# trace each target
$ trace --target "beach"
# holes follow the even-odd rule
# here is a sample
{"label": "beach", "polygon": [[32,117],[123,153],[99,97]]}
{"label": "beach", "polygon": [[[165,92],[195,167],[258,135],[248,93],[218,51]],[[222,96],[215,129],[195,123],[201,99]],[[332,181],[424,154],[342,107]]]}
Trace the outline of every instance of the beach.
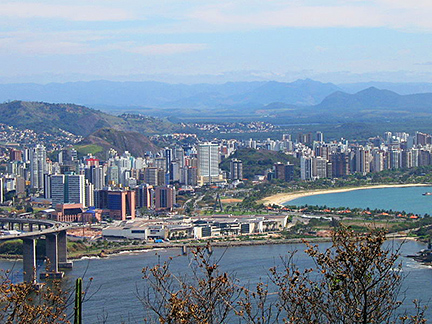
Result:
{"label": "beach", "polygon": [[304,191],[300,191],[288,193],[281,193],[264,198],[260,201],[265,205],[282,205],[287,202],[291,201],[298,198],[309,196],[325,194],[334,193],[338,193],[359,190],[389,188],[414,187],[412,186],[432,186],[429,184],[397,184],[389,185],[383,184],[385,185],[374,185],[358,187],[352,187],[333,189],[323,189]]}

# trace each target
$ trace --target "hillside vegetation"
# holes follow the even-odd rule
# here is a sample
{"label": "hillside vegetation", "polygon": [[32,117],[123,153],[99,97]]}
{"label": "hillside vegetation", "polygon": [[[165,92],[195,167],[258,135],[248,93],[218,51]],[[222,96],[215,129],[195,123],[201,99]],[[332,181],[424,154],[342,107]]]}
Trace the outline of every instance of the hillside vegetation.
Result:
{"label": "hillside vegetation", "polygon": [[224,170],[229,171],[230,167],[230,162],[233,158],[242,160],[243,164],[243,177],[248,179],[252,179],[254,175],[261,174],[265,174],[266,170],[271,169],[276,162],[286,163],[289,162],[295,165],[299,164],[294,157],[285,154],[281,152],[272,151],[266,150],[258,150],[250,148],[242,148],[237,150],[232,154],[221,162],[220,167]]}
{"label": "hillside vegetation", "polygon": [[76,135],[87,136],[102,128],[112,128],[125,131],[133,131],[145,134],[152,134],[176,131],[178,126],[167,121],[158,118],[135,115],[129,115],[115,116],[101,112],[101,111],[73,104],[55,104],[40,102],[14,101],[0,104],[0,121],[5,124],[16,127],[32,129],[38,132],[48,132],[55,133],[60,129],[65,130]]}
{"label": "hillside vegetation", "polygon": [[80,155],[84,155],[91,153],[96,156],[105,158],[108,150],[112,148],[121,153],[127,150],[134,156],[144,156],[147,151],[154,151],[158,149],[156,145],[146,136],[139,133],[120,131],[110,128],[102,128],[87,137],[75,147]]}

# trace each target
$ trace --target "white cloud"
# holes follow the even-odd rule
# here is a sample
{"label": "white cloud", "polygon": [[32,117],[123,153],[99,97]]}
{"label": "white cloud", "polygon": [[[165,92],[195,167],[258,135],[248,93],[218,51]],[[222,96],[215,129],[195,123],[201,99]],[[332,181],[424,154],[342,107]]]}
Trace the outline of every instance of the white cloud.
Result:
{"label": "white cloud", "polygon": [[122,21],[136,19],[135,15],[128,12],[121,7],[115,8],[105,6],[85,5],[65,5],[22,2],[16,2],[12,3],[6,3],[0,4],[0,17],[19,18],[23,19],[36,18],[40,18],[61,19],[73,21]]}
{"label": "white cloud", "polygon": [[367,0],[363,1],[351,0],[336,0],[323,3],[309,1],[307,6],[305,2],[293,1],[263,1],[252,6],[246,6],[242,0],[238,0],[229,3],[223,2],[213,5],[202,6],[192,11],[188,18],[200,22],[204,26],[211,25],[215,28],[221,28],[225,30],[234,29],[255,29],[273,27],[292,27],[315,28],[338,27],[346,28],[367,27],[383,27],[413,30],[414,28],[432,30],[432,0],[421,0],[414,2],[410,2],[399,0]]}
{"label": "white cloud", "polygon": [[157,44],[142,46],[131,47],[126,49],[126,51],[133,53],[145,55],[169,55],[186,53],[199,51],[204,50],[208,48],[207,44],[180,43],[168,43],[166,44]]}
{"label": "white cloud", "polygon": [[16,55],[27,55],[31,56],[38,55],[66,55],[87,54],[96,50],[83,43],[66,41],[44,40],[37,40],[22,42],[9,38],[2,38],[0,41],[0,52],[7,53],[13,53]]}

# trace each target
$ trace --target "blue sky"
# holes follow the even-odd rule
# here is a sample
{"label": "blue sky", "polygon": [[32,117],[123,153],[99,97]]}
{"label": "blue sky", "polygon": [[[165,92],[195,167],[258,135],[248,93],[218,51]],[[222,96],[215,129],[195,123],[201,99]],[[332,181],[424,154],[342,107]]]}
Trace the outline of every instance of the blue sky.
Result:
{"label": "blue sky", "polygon": [[37,82],[90,80],[95,79],[124,80],[158,80],[176,82],[259,80],[269,79],[287,81],[308,77],[323,81],[337,82],[376,81],[432,81],[432,0],[405,1],[399,0],[294,0],[290,1],[274,0],[220,0],[216,1],[200,0],[184,1],[172,0],[30,1],[7,1],[0,3],[0,82]]}

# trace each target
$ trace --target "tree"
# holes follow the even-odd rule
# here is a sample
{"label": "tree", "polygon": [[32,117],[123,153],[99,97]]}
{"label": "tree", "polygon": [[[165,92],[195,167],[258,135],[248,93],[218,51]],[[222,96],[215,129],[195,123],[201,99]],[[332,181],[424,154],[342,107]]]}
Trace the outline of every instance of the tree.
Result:
{"label": "tree", "polygon": [[147,267],[143,269],[143,278],[146,279],[147,288],[139,298],[144,306],[152,312],[146,322],[157,322],[165,324],[214,324],[225,323],[241,290],[227,273],[220,273],[218,264],[211,261],[211,248],[208,244],[206,248],[197,248],[193,253],[191,262],[192,277],[188,278],[176,276],[169,269],[169,261],[151,268]]}
{"label": "tree", "polygon": [[300,270],[294,262],[295,253],[290,253],[283,260],[282,267],[274,267],[270,269],[270,283],[257,283],[255,290],[250,290],[238,284],[236,279],[220,272],[218,264],[211,261],[210,255],[205,253],[208,249],[199,248],[194,252],[192,278],[179,278],[170,272],[168,263],[143,270],[148,289],[142,301],[160,323],[247,323],[254,324],[277,323],[339,323],[344,324],[359,323],[363,324],[376,323],[425,323],[424,310],[415,302],[417,312],[412,315],[398,315],[397,311],[401,304],[399,293],[402,281],[402,266],[398,259],[401,246],[390,249],[384,248],[385,232],[381,229],[373,229],[363,235],[345,227],[337,227],[332,234],[332,246],[324,251],[320,251],[318,246],[307,243],[306,254],[312,258],[314,267]]}
{"label": "tree", "polygon": [[[60,280],[56,279],[52,280],[48,279],[42,284],[37,284],[25,282],[17,283],[12,282],[9,278],[10,272],[2,272],[0,275],[0,323],[15,324],[55,324],[69,324],[74,317],[74,311],[77,309],[73,307],[75,288],[70,287]],[[80,306],[95,295],[97,291],[88,294],[91,288],[92,278],[89,278],[85,287],[80,296],[81,301]],[[80,283],[82,288],[82,279],[80,278]]]}
{"label": "tree", "polygon": [[318,246],[307,244],[308,248],[305,252],[314,260],[315,268],[300,270],[294,265],[292,253],[285,260],[282,273],[275,267],[270,270],[272,281],[278,288],[278,297],[277,306],[279,310],[278,317],[289,323],[395,323],[397,318],[400,322],[424,323],[423,310],[411,318],[396,316],[396,311],[402,303],[398,300],[402,279],[401,271],[402,265],[398,261],[400,246],[390,250],[383,248],[385,240],[385,232],[381,229],[373,229],[365,235],[357,234],[353,231],[344,227],[339,227],[334,232],[332,238],[333,246],[323,252],[319,251]]}
{"label": "tree", "polygon": [[13,283],[6,279],[0,283],[0,323],[16,323],[21,324],[32,323],[36,324],[55,323],[69,323],[66,313],[68,294],[61,288],[60,281],[56,280],[39,288],[30,283]]}

